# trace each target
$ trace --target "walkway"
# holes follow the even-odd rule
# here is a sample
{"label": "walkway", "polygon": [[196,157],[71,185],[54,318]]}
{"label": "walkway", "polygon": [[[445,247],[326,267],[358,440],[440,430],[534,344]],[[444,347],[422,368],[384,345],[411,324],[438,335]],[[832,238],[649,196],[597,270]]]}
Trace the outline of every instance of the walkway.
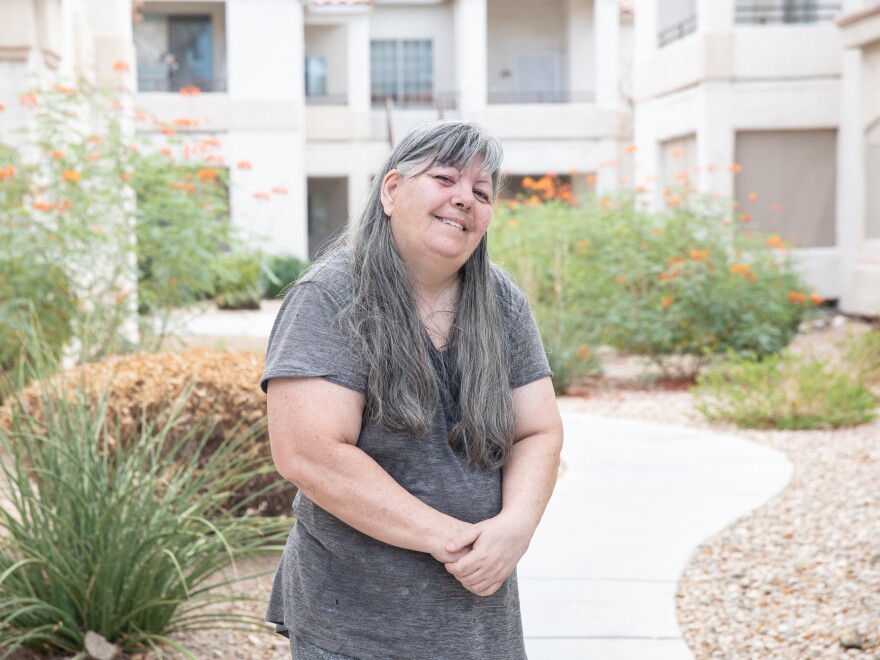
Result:
{"label": "walkway", "polygon": [[680,635],[675,612],[675,595],[678,580],[694,549],[705,540],[778,493],[789,481],[793,467],[782,453],[744,439],[700,430],[564,413],[566,438],[563,456],[565,467],[542,522],[518,569],[526,645],[530,660],[685,660],[693,657]]}

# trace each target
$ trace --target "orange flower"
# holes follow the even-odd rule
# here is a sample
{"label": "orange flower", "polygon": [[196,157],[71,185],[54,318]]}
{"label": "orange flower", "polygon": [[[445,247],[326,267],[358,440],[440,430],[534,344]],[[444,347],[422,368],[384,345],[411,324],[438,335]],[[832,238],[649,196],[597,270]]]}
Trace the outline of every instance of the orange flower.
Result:
{"label": "orange flower", "polygon": [[149,118],[148,114],[146,112],[142,111],[137,111],[136,114],[136,121],[141,122],[146,122]]}
{"label": "orange flower", "polygon": [[774,234],[768,237],[766,243],[770,247],[774,247],[779,248],[784,246],[784,242],[782,240],[780,236]]}
{"label": "orange flower", "polygon": [[559,199],[573,205],[577,203],[576,199],[571,191],[572,190],[565,189],[560,191],[559,195]]}
{"label": "orange flower", "polygon": [[671,206],[675,206],[679,205],[682,201],[682,198],[678,195],[671,195],[667,200],[667,204]]}
{"label": "orange flower", "polygon": [[65,159],[66,155],[64,151],[60,150],[54,150],[50,152],[50,157],[54,159],[61,160]]}
{"label": "orange flower", "polygon": [[584,345],[579,348],[576,353],[576,358],[580,360],[588,360],[590,356],[590,350],[588,346]]}
{"label": "orange flower", "polygon": [[162,134],[167,136],[171,136],[176,134],[176,130],[173,128],[167,125],[163,125],[161,130]]}
{"label": "orange flower", "polygon": [[49,211],[57,207],[55,204],[37,200],[32,205],[35,210],[44,211]]}
{"label": "orange flower", "polygon": [[597,180],[597,175],[592,173],[586,175],[585,179],[588,184],[592,185],[596,184]]}
{"label": "orange flower", "polygon": [[222,156],[210,155],[205,158],[206,162],[218,165],[224,165],[224,160]]}
{"label": "orange flower", "polygon": [[742,169],[741,165],[737,163],[733,163],[728,167],[729,171],[735,174],[736,174],[740,173]]}
{"label": "orange flower", "polygon": [[740,221],[745,222],[751,222],[752,218],[751,214],[743,212],[739,214],[739,217]]}
{"label": "orange flower", "polygon": [[803,304],[806,300],[806,296],[804,293],[795,291],[788,291],[788,297],[791,302],[797,304]]}
{"label": "orange flower", "polygon": [[5,167],[0,167],[0,181],[5,180],[3,179],[11,178],[15,176],[15,169],[13,165],[9,165]]}
{"label": "orange flower", "polygon": [[636,152],[637,150],[637,146],[635,145],[628,145],[628,146],[624,148],[624,152],[628,154],[631,154]]}
{"label": "orange flower", "polygon": [[131,181],[132,177],[131,173],[122,171],[120,174],[120,177],[121,181],[126,182]]}
{"label": "orange flower", "polygon": [[279,186],[272,188],[272,192],[278,195],[288,195],[288,191],[285,187]]}
{"label": "orange flower", "polygon": [[250,170],[252,169],[252,165],[250,161],[244,160],[242,160],[237,162],[237,168],[241,170]]}
{"label": "orange flower", "polygon": [[781,212],[783,209],[783,205],[780,203],[775,203],[771,206],[771,210],[774,212]]}
{"label": "orange flower", "polygon": [[183,117],[173,119],[173,125],[180,127],[192,127],[197,126],[199,122],[197,119]]}
{"label": "orange flower", "polygon": [[19,101],[22,106],[28,107],[32,107],[38,105],[38,97],[33,93],[21,93],[19,96]]}
{"label": "orange flower", "polygon": [[617,275],[614,279],[617,284],[624,285],[628,282],[625,276],[621,275]]}
{"label": "orange flower", "polygon": [[750,265],[746,264],[739,264],[735,263],[731,265],[731,270],[733,274],[742,274],[744,275],[750,273]]}
{"label": "orange flower", "polygon": [[215,169],[206,168],[198,169],[197,177],[200,181],[204,183],[208,183],[212,182],[219,176],[219,172]]}
{"label": "orange flower", "polygon": [[87,159],[92,162],[95,162],[99,160],[101,156],[99,153],[93,152],[87,154]]}
{"label": "orange flower", "polygon": [[613,208],[613,204],[610,198],[604,197],[600,199],[599,204],[600,208],[607,209]]}
{"label": "orange flower", "polygon": [[86,138],[86,142],[93,144],[102,144],[103,142],[103,138],[97,135],[91,135]]}
{"label": "orange flower", "polygon": [[666,309],[672,305],[674,301],[673,297],[671,296],[664,296],[661,301],[660,305],[662,309]]}
{"label": "orange flower", "polygon": [[117,305],[121,303],[131,296],[132,291],[125,291],[119,290],[115,298]]}
{"label": "orange flower", "polygon": [[810,297],[810,301],[815,305],[821,305],[824,301],[824,299],[820,294],[813,292]]}
{"label": "orange flower", "polygon": [[708,259],[710,253],[706,250],[695,250],[690,252],[690,258],[696,261]]}
{"label": "orange flower", "polygon": [[78,91],[74,88],[68,87],[58,83],[52,83],[51,87],[55,90],[63,94],[68,95],[75,95]]}
{"label": "orange flower", "polygon": [[221,142],[218,138],[214,137],[205,137],[201,142],[202,147],[221,147]]}
{"label": "orange flower", "polygon": [[[516,200],[508,200],[506,203],[507,208],[514,209],[519,206],[519,202]],[[512,220],[508,223],[512,226],[516,226],[519,224],[514,220]]]}
{"label": "orange flower", "polygon": [[270,197],[269,193],[263,192],[257,192],[252,195],[256,199],[265,201],[270,199]]}
{"label": "orange flower", "polygon": [[173,152],[172,148],[167,146],[161,148],[160,151],[162,154],[168,157],[172,156]]}
{"label": "orange flower", "polygon": [[527,206],[533,206],[540,205],[541,201],[540,197],[536,195],[532,195],[523,203]]}
{"label": "orange flower", "polygon": [[680,257],[673,257],[667,260],[667,264],[674,266],[675,265],[680,264],[684,262],[684,259]]}
{"label": "orange flower", "polygon": [[58,211],[63,212],[69,210],[72,206],[71,200],[67,199],[62,199],[58,206]]}
{"label": "orange flower", "polygon": [[666,271],[659,273],[658,278],[657,278],[659,282],[663,282],[672,281],[676,279],[678,275],[678,271]]}
{"label": "orange flower", "polygon": [[112,67],[113,70],[120,73],[127,72],[131,69],[129,63],[123,60],[117,60],[113,62]]}
{"label": "orange flower", "polygon": [[685,149],[683,148],[678,148],[670,150],[668,156],[674,158],[683,157],[685,153]]}
{"label": "orange flower", "polygon": [[62,175],[62,180],[66,182],[73,183],[79,183],[81,179],[81,173],[77,171],[73,170],[65,170]]}
{"label": "orange flower", "polygon": [[686,182],[689,178],[689,174],[685,171],[677,171],[674,176],[675,179],[681,183]]}
{"label": "orange flower", "polygon": [[751,202],[757,201],[759,195],[755,192],[750,192],[747,197],[747,200]]}
{"label": "orange flower", "polygon": [[585,253],[590,246],[591,245],[590,241],[586,240],[580,240],[576,245],[578,252],[581,254]]}
{"label": "orange flower", "polygon": [[642,185],[637,185],[634,189],[636,193],[645,193],[647,190],[646,186]]}
{"label": "orange flower", "polygon": [[535,185],[535,181],[531,176],[526,176],[522,181],[522,187],[526,189],[532,189]]}
{"label": "orange flower", "polygon": [[2,112],[6,110],[6,107],[4,103],[0,102],[0,112]]}
{"label": "orange flower", "polygon": [[179,93],[184,96],[196,96],[201,94],[201,90],[198,87],[190,85],[192,86],[186,86],[180,89]]}

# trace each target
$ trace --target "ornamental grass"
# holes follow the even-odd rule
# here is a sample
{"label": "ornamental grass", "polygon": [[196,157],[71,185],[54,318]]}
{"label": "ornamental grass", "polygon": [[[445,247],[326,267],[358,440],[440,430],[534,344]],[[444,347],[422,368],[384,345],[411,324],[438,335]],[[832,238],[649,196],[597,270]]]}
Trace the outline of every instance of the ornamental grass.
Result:
{"label": "ornamental grass", "polygon": [[168,636],[181,629],[228,627],[261,628],[259,620],[244,615],[219,612],[208,606],[221,601],[250,599],[247,595],[227,593],[229,585],[252,576],[238,574],[238,563],[261,554],[278,552],[291,521],[246,515],[257,493],[229,505],[230,495],[241,491],[254,477],[273,470],[270,460],[247,450],[255,430],[242,424],[228,430],[221,441],[206,453],[213,426],[209,418],[184,422],[181,416],[194,389],[190,385],[159,417],[144,418],[127,433],[110,417],[106,390],[95,400],[84,385],[63,394],[43,379],[38,418],[28,413],[28,404],[15,396],[6,399],[7,425],[0,430],[0,449],[3,453],[0,519],[0,648],[4,658],[24,647],[48,654],[83,654],[87,632],[94,631],[127,652],[171,646],[189,657],[195,657]]}

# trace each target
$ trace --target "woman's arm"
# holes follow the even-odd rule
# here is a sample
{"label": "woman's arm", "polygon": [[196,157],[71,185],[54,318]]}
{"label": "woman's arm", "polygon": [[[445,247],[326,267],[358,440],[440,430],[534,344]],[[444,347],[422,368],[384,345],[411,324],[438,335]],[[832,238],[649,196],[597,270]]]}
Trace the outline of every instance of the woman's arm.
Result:
{"label": "woman's arm", "polygon": [[563,438],[563,431],[551,379],[547,377],[518,388],[513,393],[516,416],[516,428],[517,440],[502,471],[502,511],[497,516],[477,524],[451,539],[444,549],[451,553],[461,552],[472,545],[472,550],[457,561],[446,563],[446,567],[467,589],[480,596],[488,596],[495,592],[509,576],[526,550],[546,507],[556,481]]}
{"label": "woman's arm", "polygon": [[429,553],[443,563],[461,558],[467,551],[451,552],[444,548],[448,540],[471,526],[434,509],[405,490],[369,456],[356,446],[360,431],[364,405],[362,394],[320,378],[281,378],[270,380],[267,395],[270,446],[276,470],[320,507],[361,532],[386,543],[406,549]]}

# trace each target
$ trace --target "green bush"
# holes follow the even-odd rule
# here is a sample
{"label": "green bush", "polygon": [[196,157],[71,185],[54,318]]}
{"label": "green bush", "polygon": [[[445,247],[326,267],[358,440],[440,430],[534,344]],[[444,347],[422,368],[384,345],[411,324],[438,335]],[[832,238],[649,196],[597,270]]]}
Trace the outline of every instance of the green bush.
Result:
{"label": "green bush", "polygon": [[268,269],[265,280],[263,297],[267,299],[274,299],[282,297],[290,285],[297,280],[308,267],[308,262],[291,255],[277,255],[269,258]]}
{"label": "green bush", "polygon": [[263,258],[261,254],[254,252],[227,252],[219,259],[216,265],[217,272],[214,289],[214,301],[222,309],[259,309],[263,291],[261,279]]}
{"label": "green bush", "polygon": [[[71,400],[45,387],[41,404],[44,414],[38,419],[29,413],[25,401],[8,401],[9,426],[0,432],[0,445],[6,458],[1,465],[7,503],[0,511],[0,648],[10,653],[21,646],[53,654],[82,653],[86,631],[95,631],[127,652],[166,644],[181,648],[166,636],[177,630],[221,625],[260,628],[260,621],[241,615],[220,613],[205,606],[225,600],[246,600],[248,595],[225,595],[217,589],[250,575],[224,580],[224,571],[236,561],[279,550],[290,521],[235,515],[222,507],[253,475],[273,470],[270,460],[245,451],[250,431],[240,427],[208,456],[200,452],[210,434],[209,422],[194,423],[178,442],[168,440],[173,429],[181,432],[177,411],[186,401],[181,397],[160,426],[145,419],[138,432],[127,436],[107,420],[106,398],[95,403],[81,388]],[[196,452],[183,456],[195,440]],[[237,505],[243,510],[249,505],[248,498]]]}
{"label": "green bush", "polygon": [[847,350],[845,357],[848,364],[859,380],[871,388],[880,389],[880,330],[873,329],[866,332],[860,337],[852,341]]}
{"label": "green bush", "polygon": [[740,428],[779,429],[798,429],[831,428],[856,425],[868,422],[875,418],[877,403],[871,392],[849,374],[830,368],[826,361],[807,358],[799,358],[786,354],[769,356],[761,360],[733,359],[719,368],[698,376],[697,387],[692,390],[697,400],[697,408],[709,419],[734,422]]}
{"label": "green bush", "polygon": [[508,267],[525,287],[535,308],[552,300],[577,325],[577,342],[603,343],[626,353],[645,355],[666,370],[672,356],[691,356],[690,375],[702,369],[709,356],[731,352],[743,356],[762,356],[778,352],[791,341],[808,309],[820,299],[810,296],[789,261],[779,237],[762,237],[740,231],[730,219],[730,208],[712,200],[691,196],[663,211],[647,211],[635,196],[586,200],[580,208],[557,200],[500,206],[492,223],[491,254]]}

